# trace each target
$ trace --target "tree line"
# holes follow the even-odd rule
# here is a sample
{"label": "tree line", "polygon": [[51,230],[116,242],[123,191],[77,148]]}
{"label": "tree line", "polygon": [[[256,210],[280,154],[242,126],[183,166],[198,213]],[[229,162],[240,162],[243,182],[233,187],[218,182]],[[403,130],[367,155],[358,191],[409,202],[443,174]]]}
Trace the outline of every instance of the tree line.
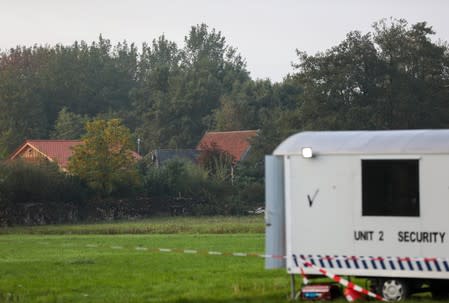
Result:
{"label": "tree line", "polygon": [[194,147],[206,130],[220,130],[261,129],[255,145],[260,154],[271,152],[272,148],[290,134],[302,130],[444,128],[448,126],[449,63],[447,42],[432,42],[433,29],[424,22],[410,25],[404,20],[381,20],[373,25],[373,30],[365,34],[355,31],[348,33],[345,40],[328,50],[312,55],[297,51],[298,58],[294,65],[294,71],[278,83],[251,78],[244,59],[235,48],[229,45],[222,33],[203,24],[192,26],[181,47],[163,35],[140,47],[126,41],[112,45],[110,41],[100,36],[98,41],[88,44],[83,41],[69,45],[18,47],[0,53],[0,153],[4,158],[25,139],[49,138],[72,139],[82,137],[84,122],[94,118],[120,118],[131,131],[135,139],[140,138],[145,152],[155,148],[181,148]]}
{"label": "tree line", "polygon": [[[163,35],[140,47],[125,41],[112,45],[110,41],[102,36],[96,41],[89,44],[83,41],[69,45],[21,46],[0,52],[0,157],[4,158],[26,139],[78,139],[86,134],[85,122],[118,119],[128,128],[133,142],[141,138],[142,155],[155,148],[194,148],[205,131],[259,129],[259,135],[253,140],[250,160],[237,168],[236,177],[245,190],[263,182],[263,156],[270,153],[284,139],[295,132],[307,130],[355,130],[437,128],[449,128],[449,49],[446,41],[432,41],[435,33],[427,23],[408,24],[406,20],[381,20],[373,25],[371,33],[352,31],[338,45],[313,55],[297,50],[297,60],[293,64],[293,71],[277,84],[267,79],[252,79],[245,60],[235,47],[229,45],[221,32],[202,23],[191,27],[182,45],[178,45]],[[192,180],[208,181],[204,174],[179,163],[170,166],[163,171],[152,171],[142,168],[140,175],[145,177],[148,194],[170,188],[169,183],[159,184],[164,178],[177,184],[175,173],[192,174]],[[214,184],[217,193],[207,192],[205,196],[218,198],[220,189]]]}

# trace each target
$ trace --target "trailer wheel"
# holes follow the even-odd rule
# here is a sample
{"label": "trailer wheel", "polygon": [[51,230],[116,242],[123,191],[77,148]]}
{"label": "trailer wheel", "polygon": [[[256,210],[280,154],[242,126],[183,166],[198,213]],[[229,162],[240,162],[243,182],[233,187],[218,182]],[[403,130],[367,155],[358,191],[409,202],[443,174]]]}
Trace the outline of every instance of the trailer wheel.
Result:
{"label": "trailer wheel", "polygon": [[409,289],[407,284],[405,280],[399,279],[391,278],[393,279],[387,279],[382,281],[381,285],[382,289],[382,295],[386,300],[391,301],[402,301],[409,296]]}

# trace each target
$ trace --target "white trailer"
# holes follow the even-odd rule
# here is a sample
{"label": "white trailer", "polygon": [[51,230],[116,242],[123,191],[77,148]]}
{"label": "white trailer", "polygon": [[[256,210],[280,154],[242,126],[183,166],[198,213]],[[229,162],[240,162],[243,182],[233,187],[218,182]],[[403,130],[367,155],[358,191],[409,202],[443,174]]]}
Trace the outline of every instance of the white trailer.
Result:
{"label": "white trailer", "polygon": [[[286,255],[285,262],[275,259],[267,259],[266,268],[286,267],[288,274],[300,274],[301,264],[294,260],[304,260],[339,275],[370,278],[377,291],[390,300],[400,300],[427,285],[434,295],[443,296],[449,293],[449,130],[405,130],[401,131],[344,131],[302,132],[288,138],[277,147],[272,156],[266,156],[266,255]],[[315,268],[303,267],[307,275],[320,274]]]}

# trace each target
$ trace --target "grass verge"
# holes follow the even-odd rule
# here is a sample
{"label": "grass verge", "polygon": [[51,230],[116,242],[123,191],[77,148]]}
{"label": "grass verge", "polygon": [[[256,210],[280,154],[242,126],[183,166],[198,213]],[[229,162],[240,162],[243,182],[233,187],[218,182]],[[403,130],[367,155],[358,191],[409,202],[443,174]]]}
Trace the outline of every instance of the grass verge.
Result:
{"label": "grass verge", "polygon": [[[277,303],[289,301],[289,278],[284,270],[264,271],[264,260],[256,257],[239,257],[166,252],[158,252],[156,248],[196,249],[206,251],[262,253],[264,245],[263,217],[217,218],[156,218],[139,221],[76,225],[1,228],[0,243],[0,302],[164,302],[175,303],[206,302],[227,303],[260,302]],[[431,302],[428,294],[422,294],[407,302]]]}
{"label": "grass verge", "polygon": [[90,224],[56,225],[34,226],[26,227],[22,226],[18,227],[14,227],[0,228],[0,234],[35,234],[48,235],[81,234],[174,234],[185,233],[190,234],[194,233],[207,234],[264,233],[264,221],[263,216],[259,216],[231,217],[181,217],[159,218],[151,218],[143,220],[134,221],[110,222]]}
{"label": "grass verge", "polygon": [[151,248],[163,247],[168,248],[199,249],[229,252],[262,252],[263,235],[259,234],[191,235],[115,235],[111,236],[93,235],[4,235],[0,237],[0,302],[285,302],[288,294],[288,278],[284,271],[265,271],[263,267],[263,259],[252,257],[211,256],[180,253],[168,253],[152,252]]}

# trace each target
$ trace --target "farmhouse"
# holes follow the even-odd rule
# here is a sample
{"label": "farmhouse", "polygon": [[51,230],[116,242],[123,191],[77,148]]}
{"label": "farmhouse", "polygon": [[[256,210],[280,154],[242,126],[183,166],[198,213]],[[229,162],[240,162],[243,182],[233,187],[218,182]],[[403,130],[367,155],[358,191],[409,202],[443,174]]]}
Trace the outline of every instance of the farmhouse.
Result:
{"label": "farmhouse", "polygon": [[[67,171],[68,162],[73,153],[73,148],[78,145],[83,144],[83,141],[79,140],[27,140],[8,157],[9,160],[16,160],[20,159],[32,163],[53,162],[57,164],[62,171]],[[132,152],[135,159],[138,160],[142,157],[135,152]]]}
{"label": "farmhouse", "polygon": [[27,140],[9,156],[9,160],[14,160],[21,159],[31,163],[54,162],[58,165],[61,170],[66,171],[69,159],[72,154],[72,149],[73,147],[83,143],[81,140]]}
{"label": "farmhouse", "polygon": [[258,131],[256,130],[246,130],[242,131],[236,131],[214,132],[206,132],[200,141],[196,148],[200,152],[212,149],[216,149],[227,153],[233,157],[234,161],[234,165],[246,158],[250,150],[251,146],[250,140],[256,136]]}

